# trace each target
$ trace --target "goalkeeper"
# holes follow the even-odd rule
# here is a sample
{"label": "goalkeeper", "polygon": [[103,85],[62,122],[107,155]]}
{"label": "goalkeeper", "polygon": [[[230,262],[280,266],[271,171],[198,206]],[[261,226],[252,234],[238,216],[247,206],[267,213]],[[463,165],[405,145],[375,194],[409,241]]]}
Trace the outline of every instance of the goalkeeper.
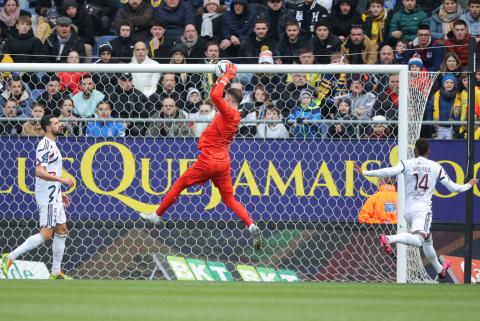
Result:
{"label": "goalkeeper", "polygon": [[[234,198],[231,174],[231,166],[229,152],[231,143],[238,129],[241,117],[238,107],[244,97],[241,90],[233,88],[224,89],[236,75],[237,69],[234,64],[229,63],[223,76],[217,81],[212,89],[210,97],[217,108],[218,112],[210,124],[200,137],[198,147],[201,153],[198,158],[173,185],[165,196],[160,205],[154,213],[140,213],[140,217],[145,220],[156,224],[160,221],[163,214],[176,200],[183,190],[195,184],[202,184],[209,180],[218,188],[223,201],[247,226],[253,238],[253,247],[257,250],[262,247],[262,236],[260,230],[253,222],[243,205]],[[225,98],[222,97],[225,90]]]}

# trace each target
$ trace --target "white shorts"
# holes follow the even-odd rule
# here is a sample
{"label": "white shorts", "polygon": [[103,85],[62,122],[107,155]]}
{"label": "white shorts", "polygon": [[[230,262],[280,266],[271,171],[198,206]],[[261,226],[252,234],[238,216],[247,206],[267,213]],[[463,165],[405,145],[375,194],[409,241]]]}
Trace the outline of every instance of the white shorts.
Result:
{"label": "white shorts", "polygon": [[431,211],[429,212],[416,212],[408,213],[405,215],[405,219],[407,222],[411,227],[411,233],[419,231],[428,234],[430,233],[430,229],[432,221],[432,213]]}
{"label": "white shorts", "polygon": [[40,216],[40,228],[54,228],[58,224],[66,224],[66,216],[64,206],[62,201],[58,201],[52,203],[42,204],[38,204]]}

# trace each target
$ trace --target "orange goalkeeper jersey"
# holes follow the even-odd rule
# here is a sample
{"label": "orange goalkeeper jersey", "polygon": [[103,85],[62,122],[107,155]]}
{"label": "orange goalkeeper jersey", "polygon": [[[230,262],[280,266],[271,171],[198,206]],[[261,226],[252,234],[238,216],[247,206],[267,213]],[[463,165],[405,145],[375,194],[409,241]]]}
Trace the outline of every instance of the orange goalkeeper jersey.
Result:
{"label": "orange goalkeeper jersey", "polygon": [[358,216],[358,222],[368,224],[397,223],[398,195],[394,185],[384,184],[379,186],[379,191],[373,196],[369,197],[361,209]]}
{"label": "orange goalkeeper jersey", "polygon": [[222,82],[217,82],[212,89],[210,97],[212,101],[216,106],[218,111],[210,124],[201,135],[199,140],[198,147],[201,152],[202,156],[218,161],[230,161],[229,152],[231,143],[238,129],[238,126],[240,122],[240,112],[227,104],[223,97],[223,94],[225,86]]}

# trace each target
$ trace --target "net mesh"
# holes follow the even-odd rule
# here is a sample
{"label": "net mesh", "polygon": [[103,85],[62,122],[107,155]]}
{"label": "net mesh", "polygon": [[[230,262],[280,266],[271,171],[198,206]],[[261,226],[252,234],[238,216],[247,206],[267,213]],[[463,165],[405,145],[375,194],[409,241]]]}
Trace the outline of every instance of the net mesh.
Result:
{"label": "net mesh", "polygon": [[[359,223],[359,213],[367,198],[377,191],[377,179],[360,179],[354,171],[355,161],[368,169],[396,164],[398,101],[392,94],[398,90],[398,75],[329,73],[293,74],[240,74],[234,86],[243,87],[245,98],[241,105],[242,123],[231,148],[232,172],[235,194],[261,228],[266,244],[262,252],[253,251],[248,230],[221,201],[218,191],[210,183],[185,190],[172,208],[166,212],[164,226],[158,227],[139,221],[138,212],[152,212],[173,183],[197,156],[197,139],[215,113],[208,96],[216,77],[212,74],[92,73],[86,78],[83,73],[59,73],[55,75],[42,72],[7,76],[3,90],[3,105],[8,103],[8,94],[20,90],[26,104],[19,103],[13,116],[38,115],[37,102],[45,106],[45,112],[59,115],[65,125],[58,144],[64,158],[64,174],[75,178],[75,186],[66,192],[71,195],[73,205],[67,209],[69,235],[63,269],[74,278],[108,278],[117,279],[168,278],[164,269],[158,270],[158,257],[174,256],[224,262],[235,278],[240,278],[234,267],[241,264],[293,270],[304,280],[363,281],[396,281],[396,259],[380,252],[377,239],[380,233],[395,234],[396,222]],[[34,185],[34,162],[38,125],[34,120],[8,118],[3,116],[0,141],[2,153],[0,196],[3,214],[0,241],[4,253],[12,250],[38,230],[38,212],[33,195]],[[437,74],[410,75],[408,143],[413,144],[418,137],[427,97]],[[408,249],[408,280],[414,282],[430,280],[417,249]],[[46,262],[49,268],[51,260],[50,242],[24,255],[21,259]],[[14,87],[20,77],[21,89]],[[99,101],[110,102],[97,107]],[[109,115],[115,119],[100,120]]]}

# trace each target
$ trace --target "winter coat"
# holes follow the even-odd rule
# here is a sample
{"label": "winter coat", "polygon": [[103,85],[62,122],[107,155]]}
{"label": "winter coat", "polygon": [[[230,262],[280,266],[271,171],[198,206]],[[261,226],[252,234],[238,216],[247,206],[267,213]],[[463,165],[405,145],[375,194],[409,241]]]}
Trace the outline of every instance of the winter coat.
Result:
{"label": "winter coat", "polygon": [[87,122],[86,133],[85,131],[85,136],[90,137],[99,137],[103,138],[120,137],[125,137],[125,128],[124,123],[115,121],[103,121],[99,120],[92,122]]}
{"label": "winter coat", "polygon": [[[167,137],[192,137],[193,135],[191,129],[188,125],[188,123],[182,122],[160,122],[154,122],[147,131],[146,135],[152,137],[156,137],[160,136]],[[163,112],[159,111],[154,114],[151,118],[163,118],[186,119],[186,115],[181,111],[177,110],[175,117],[165,117]]]}
{"label": "winter coat", "polygon": [[261,40],[257,40],[254,33],[253,33],[250,38],[244,41],[240,46],[239,57],[244,57],[240,59],[242,59],[242,63],[249,64],[257,64],[260,52],[264,50],[269,50],[273,52],[275,47],[275,40],[267,38]]}
{"label": "winter coat", "polygon": [[[376,47],[366,35],[363,42],[358,49],[361,49],[362,54],[361,55],[361,63],[366,64],[375,64],[377,60],[377,54]],[[348,56],[353,53],[352,49],[356,46],[351,42],[350,38],[346,38],[348,39],[342,44],[341,48],[341,52],[345,55],[349,57],[349,62],[353,64],[354,62],[352,61],[354,57]]]}
{"label": "winter coat", "polygon": [[162,21],[166,24],[166,28],[165,35],[169,38],[173,40],[180,38],[183,34],[186,25],[189,24],[197,25],[197,19],[195,13],[195,11],[189,2],[184,0],[180,0],[178,7],[172,8],[168,7],[165,1],[162,1],[161,5],[154,10],[153,16],[158,19]]}
{"label": "winter coat", "polygon": [[[6,24],[1,20],[0,21],[0,39],[5,39],[16,31],[16,29],[15,25],[11,26],[11,27]],[[32,15],[29,11],[21,9],[20,8],[20,12],[19,16],[26,16],[31,17]]]}
{"label": "winter coat", "polygon": [[133,31],[131,35],[134,41],[139,40],[144,41],[147,37],[150,28],[150,24],[152,19],[152,9],[150,5],[143,1],[137,9],[132,9],[128,3],[123,4],[118,11],[116,18],[112,24],[114,28],[118,30],[121,22],[126,20],[131,22],[133,26]]}
{"label": "winter coat", "polygon": [[398,93],[393,91],[389,88],[387,88],[379,94],[374,104],[371,114],[372,118],[374,116],[381,115],[387,117],[385,119],[394,120],[398,119]]}
{"label": "winter coat", "polygon": [[16,29],[6,40],[3,48],[3,52],[11,55],[15,63],[40,62],[45,62],[45,58],[40,57],[44,54],[42,42],[37,38],[36,38],[31,30],[26,34],[19,35],[18,31]]}
{"label": "winter coat", "polygon": [[20,135],[23,129],[21,123],[17,121],[6,121],[6,119],[9,119],[3,116],[0,122],[0,135],[3,136],[16,136]]}
{"label": "winter coat", "polygon": [[279,108],[281,112],[283,117],[288,117],[293,109],[298,105],[299,97],[300,99],[300,94],[302,90],[307,90],[312,93],[316,96],[316,89],[306,84],[302,86],[298,87],[293,83],[289,83],[286,87],[286,89],[282,92],[280,100],[277,101],[277,108]]}
{"label": "winter coat", "polygon": [[[288,117],[289,120],[296,120],[300,119],[307,120],[321,120],[321,108],[319,102],[314,99],[309,106],[305,106],[301,105],[294,108]],[[298,123],[290,128],[293,137],[300,138],[313,138],[321,136],[320,128],[320,124],[312,124]]]}
{"label": "winter coat", "polygon": [[120,86],[116,86],[114,91],[110,93],[107,92],[106,94],[113,107],[112,116],[116,118],[148,118],[152,111],[147,97],[138,89],[134,88],[130,91],[124,91]]}
{"label": "winter coat", "polygon": [[462,66],[467,66],[468,62],[468,43],[471,36],[470,34],[467,34],[463,40],[458,41],[454,38],[453,33],[454,32],[450,32],[449,35],[449,40],[445,41],[445,46],[447,46],[447,50],[453,52],[454,52],[459,56],[461,63]]}
{"label": "winter coat", "polygon": [[322,64],[330,64],[330,55],[335,52],[341,51],[341,40],[336,36],[330,33],[328,37],[322,42],[318,37],[314,36],[310,41],[310,47],[313,48],[317,63]]}
{"label": "winter coat", "polygon": [[[389,25],[390,22],[389,13],[385,8],[384,10],[383,17],[373,17],[367,13],[363,14],[362,17],[363,23],[362,28],[364,31],[365,35],[369,37],[375,45],[379,45],[383,43],[388,37]],[[377,30],[377,33],[374,37],[372,31]]]}
{"label": "winter coat", "polygon": [[[86,10],[81,7],[77,7],[77,13],[75,17],[70,17],[73,23],[76,27],[77,32],[79,37],[84,43],[92,45],[94,44],[95,29],[92,17],[86,12]],[[63,16],[68,16],[66,12],[67,8],[63,8]]]}
{"label": "winter coat", "polygon": [[279,40],[281,36],[285,35],[285,27],[287,22],[291,20],[294,21],[295,19],[295,10],[290,8],[283,7],[283,8],[277,11],[271,10],[269,7],[267,13],[267,18],[269,22],[269,26],[268,37],[272,39]]}
{"label": "winter coat", "polygon": [[257,129],[256,136],[258,138],[289,138],[289,133],[287,129],[284,124],[278,123],[271,127],[270,128],[269,124],[261,124],[257,125]]}
{"label": "winter coat", "polygon": [[461,20],[465,21],[467,25],[467,29],[470,34],[476,37],[480,36],[480,17],[476,19],[475,19],[471,16],[470,12],[466,11],[460,18]]}
{"label": "winter coat", "polygon": [[369,92],[368,93],[364,93],[357,95],[352,94],[348,94],[346,97],[352,100],[351,110],[352,114],[356,116],[359,119],[366,120],[372,118],[372,113],[374,104],[376,100],[375,94]]}
{"label": "winter coat", "polygon": [[409,11],[403,9],[394,14],[390,23],[390,37],[392,32],[397,31],[402,31],[403,34],[401,38],[407,42],[412,41],[416,38],[416,34],[419,26],[422,25],[429,25],[429,18],[427,14],[417,5],[413,10]]}
{"label": "winter coat", "polygon": [[27,121],[29,122],[25,122],[22,126],[22,129],[21,136],[43,136],[44,134],[43,130],[40,125],[39,122],[33,121]]}
{"label": "winter coat", "polygon": [[300,35],[296,43],[291,43],[286,35],[282,35],[280,41],[276,42],[274,53],[274,55],[281,59],[283,64],[291,64],[295,61],[297,61],[300,54],[300,49],[306,46],[308,43],[307,39]]}
{"label": "winter coat", "polygon": [[118,63],[130,63],[132,56],[133,56],[134,40],[132,37],[122,37],[118,36],[118,37],[112,39],[108,42],[112,48],[112,58],[113,62]]}
{"label": "winter coat", "polygon": [[[33,101],[30,90],[25,84],[22,84],[23,88],[24,88],[21,94],[19,99],[17,101],[17,117],[25,117],[27,118],[31,117],[32,112],[31,108]],[[0,94],[0,106],[4,106],[6,101],[11,98],[13,98],[11,92],[7,89]],[[3,109],[2,112],[3,115]]]}
{"label": "winter coat", "polygon": [[405,56],[405,61],[408,61],[412,56],[417,55],[422,59],[423,65],[427,70],[432,72],[439,71],[441,63],[442,63],[444,55],[444,48],[437,45],[436,41],[431,41],[425,49],[419,48],[418,45],[414,46],[411,50],[406,51]]}
{"label": "winter coat", "polygon": [[[436,91],[432,98],[430,99],[427,110],[428,110],[428,119],[431,120],[441,121],[445,121],[449,120],[454,106],[461,106],[461,97],[460,93],[453,94],[449,93],[445,93],[443,88],[437,91]],[[454,90],[456,91],[456,87]]]}
{"label": "winter coat", "polygon": [[[440,10],[442,6],[435,9],[430,17],[430,28],[431,34],[433,39],[439,39],[443,40],[445,33],[444,27],[442,22],[439,16]],[[455,13],[447,15],[447,20],[450,25],[450,28],[453,29],[453,22],[461,17],[463,13],[463,9],[461,7],[459,3],[457,6],[457,10]]]}
{"label": "winter coat", "polygon": [[318,21],[322,19],[327,19],[328,11],[314,0],[310,6],[308,6],[303,2],[298,4],[295,9],[295,18],[300,26],[301,31],[309,38],[315,35],[315,26]]}
{"label": "winter coat", "polygon": [[85,0],[81,1],[84,5],[89,4],[97,8],[101,9],[100,13],[98,15],[99,17],[103,16],[112,17],[114,16],[117,10],[117,2],[119,1],[111,0]]}
{"label": "winter coat", "polygon": [[[224,38],[223,39],[224,34],[223,29],[224,21],[223,23],[224,17],[224,13],[213,19],[212,20],[213,37],[210,37],[212,38],[205,36],[201,38],[203,38],[208,41],[212,41],[218,43],[220,43]],[[199,16],[197,20],[197,24],[196,28],[198,32],[198,33],[200,37],[201,32],[201,28],[203,20],[202,16]]]}
{"label": "winter coat", "polygon": [[[132,81],[135,88],[139,90],[148,97],[149,97],[156,92],[159,80],[161,75],[158,73],[132,73]],[[148,57],[140,64],[157,64],[159,63],[153,60]],[[139,64],[135,56],[133,56],[130,63],[133,64]]]}
{"label": "winter coat", "polygon": [[[223,27],[224,35],[223,39],[229,39],[233,35],[239,38],[242,43],[250,37],[253,32],[253,27],[257,16],[261,16],[266,18],[267,14],[264,6],[253,4],[248,4],[248,0],[232,0],[230,6],[230,10],[224,14]],[[235,14],[233,8],[235,3],[243,4],[245,8],[244,12],[240,15]]]}
{"label": "winter coat", "polygon": [[[346,38],[350,35],[351,27],[354,25],[362,25],[363,21],[362,20],[361,15],[356,9],[357,5],[357,1],[351,0],[344,0],[336,3],[332,9],[331,13],[328,17],[328,20],[331,26],[331,30],[334,35],[338,36],[342,36]],[[343,15],[340,10],[340,3],[344,2],[349,2],[351,5],[351,10],[348,15]]]}
{"label": "winter coat", "polygon": [[[170,56],[170,52],[173,46],[173,41],[164,35],[162,39],[160,40],[160,44],[158,48],[157,49],[153,49],[152,39],[148,40],[147,45],[148,56],[152,59],[160,63],[169,63],[171,57]],[[132,49],[133,51],[133,47],[132,45]]]}
{"label": "winter coat", "polygon": [[[341,123],[343,124],[337,124],[342,127],[342,131],[337,133],[335,124],[331,124],[328,130],[328,137],[333,138],[347,138],[351,139],[356,138],[356,126],[357,125],[353,124]],[[356,120],[357,118],[350,111],[346,114],[343,114],[337,113],[334,117],[335,120]]]}
{"label": "winter coat", "polygon": [[[80,57],[85,57],[85,48],[84,43],[78,36],[76,32],[72,30],[70,39],[64,44],[62,52],[60,54],[60,46],[56,30],[47,39],[44,45],[45,50],[51,57],[49,58],[51,62],[57,62],[66,63],[67,58],[69,51],[77,51]],[[80,58],[80,62],[82,62],[84,58]]]}

